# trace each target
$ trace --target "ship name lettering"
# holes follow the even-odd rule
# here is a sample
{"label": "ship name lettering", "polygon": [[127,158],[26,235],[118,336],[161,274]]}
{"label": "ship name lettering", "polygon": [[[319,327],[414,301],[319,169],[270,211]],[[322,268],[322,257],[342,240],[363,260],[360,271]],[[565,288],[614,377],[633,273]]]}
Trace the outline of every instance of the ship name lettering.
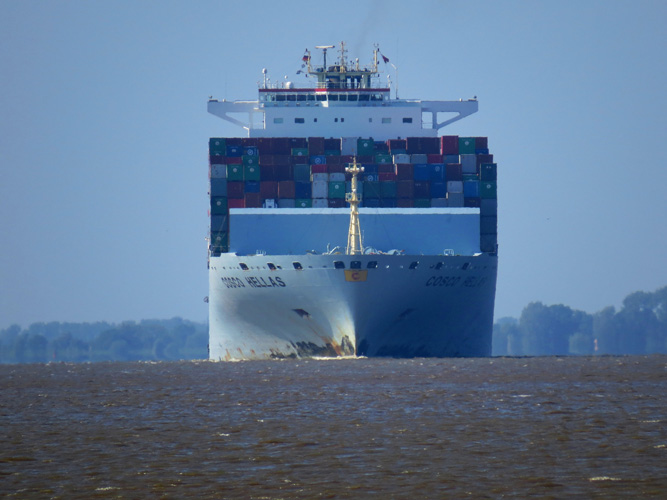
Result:
{"label": "ship name lettering", "polygon": [[457,285],[460,281],[462,277],[450,276],[432,276],[426,281],[426,286],[439,287],[453,287]]}
{"label": "ship name lettering", "polygon": [[251,287],[258,288],[263,288],[284,287],[286,286],[285,282],[279,277],[272,278],[270,276],[266,279],[262,277],[249,276],[244,279]]}
{"label": "ship name lettering", "polygon": [[244,288],[245,286],[244,282],[239,278],[233,277],[221,277],[222,282],[224,283],[227,288]]}

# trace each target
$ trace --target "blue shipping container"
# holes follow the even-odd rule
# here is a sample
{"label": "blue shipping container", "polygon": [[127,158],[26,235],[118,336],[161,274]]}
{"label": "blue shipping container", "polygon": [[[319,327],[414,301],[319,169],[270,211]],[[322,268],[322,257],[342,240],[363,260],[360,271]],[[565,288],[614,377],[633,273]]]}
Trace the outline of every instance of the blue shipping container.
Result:
{"label": "blue shipping container", "polygon": [[239,157],[243,156],[243,148],[240,146],[226,146],[226,156],[231,157]]}
{"label": "blue shipping container", "polygon": [[444,164],[429,164],[430,174],[430,181],[445,181],[445,171]]}
{"label": "blue shipping container", "polygon": [[295,199],[306,199],[312,197],[312,184],[309,182],[301,182],[297,181],[295,184]]}
{"label": "blue shipping container", "polygon": [[479,181],[463,181],[463,192],[465,197],[479,197]]}
{"label": "blue shipping container", "polygon": [[416,181],[430,181],[430,164],[414,164],[414,170],[413,179]]}
{"label": "blue shipping container", "polygon": [[445,198],[447,193],[447,183],[440,181],[438,182],[430,182],[430,190],[431,198]]}
{"label": "blue shipping container", "polygon": [[259,193],[260,191],[260,182],[258,181],[245,181],[245,193]]}
{"label": "blue shipping container", "polygon": [[310,163],[314,165],[325,164],[326,164],[326,156],[324,155],[316,155],[310,157]]}

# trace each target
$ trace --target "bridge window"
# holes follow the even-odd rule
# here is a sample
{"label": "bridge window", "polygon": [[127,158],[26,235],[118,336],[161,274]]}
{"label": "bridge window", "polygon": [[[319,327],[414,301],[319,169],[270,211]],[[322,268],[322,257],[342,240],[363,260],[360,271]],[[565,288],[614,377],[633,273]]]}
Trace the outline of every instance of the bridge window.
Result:
{"label": "bridge window", "polygon": [[241,269],[245,271],[249,270],[248,266],[244,263],[240,263],[239,265]]}
{"label": "bridge window", "polygon": [[305,119],[303,118],[295,118],[294,121],[296,123],[305,123]]}
{"label": "bridge window", "polygon": [[403,123],[412,123],[412,118],[408,117],[404,117],[403,119]]}
{"label": "bridge window", "polygon": [[306,95],[302,94],[298,94],[297,97],[297,101],[305,101],[306,99]]}
{"label": "bridge window", "polygon": [[419,262],[417,261],[415,261],[410,264],[409,269],[411,269],[413,270],[417,268],[419,264]]}
{"label": "bridge window", "polygon": [[340,261],[334,261],[334,267],[337,269],[344,269],[345,267],[345,266],[344,262]]}
{"label": "bridge window", "polygon": [[297,262],[293,262],[293,265],[294,269],[298,270],[302,270],[303,269],[301,263]]}
{"label": "bridge window", "polygon": [[351,261],[350,264],[350,269],[361,269],[361,261]]}
{"label": "bridge window", "polygon": [[359,96],[359,101],[368,101],[370,100],[370,96],[367,94],[362,94],[360,95]]}
{"label": "bridge window", "polygon": [[353,94],[348,96],[348,101],[358,101],[358,98],[359,96],[355,94]]}
{"label": "bridge window", "polygon": [[274,271],[276,270],[276,266],[272,263],[268,262],[270,263],[267,263],[267,267],[271,270]]}
{"label": "bridge window", "polygon": [[285,101],[285,95],[283,94],[277,94],[276,97],[276,101]]}
{"label": "bridge window", "polygon": [[390,117],[386,117],[382,118],[382,124],[387,124],[391,123],[391,118]]}
{"label": "bridge window", "polygon": [[378,267],[378,262],[376,261],[369,261],[367,265],[367,268],[370,269],[374,269]]}
{"label": "bridge window", "polygon": [[326,94],[319,94],[316,96],[316,100],[319,101],[326,101],[327,99],[327,98]]}
{"label": "bridge window", "polygon": [[273,121],[274,124],[279,124],[283,123],[283,118],[281,117],[277,118],[274,118]]}

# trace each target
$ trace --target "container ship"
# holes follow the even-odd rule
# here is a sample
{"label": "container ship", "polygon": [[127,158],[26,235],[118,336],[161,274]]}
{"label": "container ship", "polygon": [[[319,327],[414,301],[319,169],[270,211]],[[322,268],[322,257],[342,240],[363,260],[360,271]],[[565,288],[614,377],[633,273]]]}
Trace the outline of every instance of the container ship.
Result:
{"label": "container ship", "polygon": [[209,139],[210,231],[208,241],[209,295],[209,358],[215,361],[299,357],[381,356],[396,357],[477,357],[490,355],[497,271],[497,166],[488,150],[488,138],[438,134],[441,129],[479,110],[477,98],[445,102],[399,98],[388,74],[386,85],[380,76],[389,61],[375,45],[369,64],[348,60],[344,42],[340,44],[334,63],[327,63],[327,52],[335,46],[317,46],[322,64],[311,61],[311,52],[307,49],[300,62],[306,83],[272,82],[264,69],[256,101],[208,100],[208,112],[245,129],[238,137],[215,137]]}

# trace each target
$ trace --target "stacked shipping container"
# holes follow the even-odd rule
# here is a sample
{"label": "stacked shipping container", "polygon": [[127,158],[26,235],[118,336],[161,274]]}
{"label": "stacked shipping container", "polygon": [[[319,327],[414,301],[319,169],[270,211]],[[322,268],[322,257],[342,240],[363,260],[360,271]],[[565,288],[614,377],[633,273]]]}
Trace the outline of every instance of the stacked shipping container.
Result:
{"label": "stacked shipping container", "polygon": [[355,160],[364,166],[360,187],[363,207],[480,207],[480,245],[483,252],[495,251],[497,244],[497,167],[489,151],[487,137],[442,136],[433,138],[415,137],[377,142],[370,138],[346,138],[326,139],[321,137],[299,138],[210,138],[209,145],[210,179],[211,251],[216,254],[229,250],[229,208],[300,208],[347,207],[344,194],[350,191],[350,179],[344,168]]}

